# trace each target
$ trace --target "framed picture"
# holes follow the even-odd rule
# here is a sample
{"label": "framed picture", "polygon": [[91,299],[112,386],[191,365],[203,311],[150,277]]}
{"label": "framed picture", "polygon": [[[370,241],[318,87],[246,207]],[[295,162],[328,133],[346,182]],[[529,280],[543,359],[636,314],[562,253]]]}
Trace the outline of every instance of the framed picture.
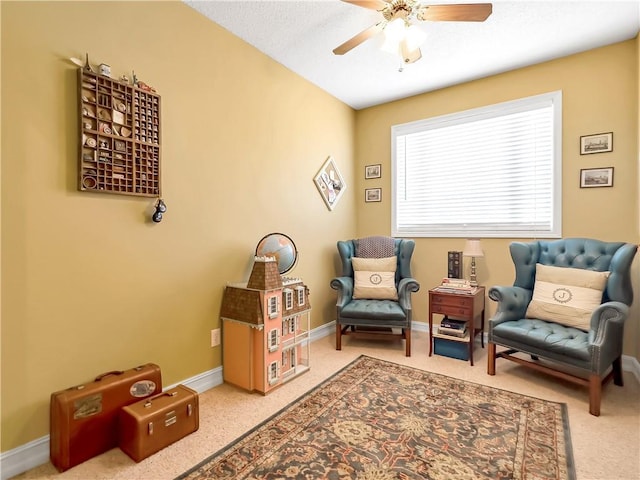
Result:
{"label": "framed picture", "polygon": [[613,135],[612,131],[607,133],[602,133],[584,136],[580,136],[580,155],[599,153],[609,152],[613,151]]}
{"label": "framed picture", "polygon": [[611,187],[613,186],[613,175],[614,167],[605,167],[607,168],[602,168],[580,169],[580,188]]}
{"label": "framed picture", "polygon": [[370,179],[381,178],[381,164],[376,164],[374,165],[369,165],[365,166],[365,179]]}
{"label": "framed picture", "polygon": [[329,156],[315,177],[314,182],[328,209],[333,210],[347,187],[332,157]]}
{"label": "framed picture", "polygon": [[365,189],[365,202],[381,202],[381,188],[372,188],[370,189]]}

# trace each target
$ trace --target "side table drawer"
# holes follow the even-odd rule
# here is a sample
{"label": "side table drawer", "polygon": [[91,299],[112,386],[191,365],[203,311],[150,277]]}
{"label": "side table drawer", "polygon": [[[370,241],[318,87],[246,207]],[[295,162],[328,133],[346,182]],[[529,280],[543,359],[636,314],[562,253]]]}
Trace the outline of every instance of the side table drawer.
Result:
{"label": "side table drawer", "polygon": [[438,305],[444,305],[456,307],[471,308],[473,307],[474,297],[470,295],[468,296],[464,296],[459,294],[455,295],[432,295],[430,300],[434,307]]}
{"label": "side table drawer", "polygon": [[459,316],[466,317],[470,317],[472,314],[472,307],[466,308],[460,307],[458,306],[433,304],[431,307],[433,313],[448,315],[456,317]]}

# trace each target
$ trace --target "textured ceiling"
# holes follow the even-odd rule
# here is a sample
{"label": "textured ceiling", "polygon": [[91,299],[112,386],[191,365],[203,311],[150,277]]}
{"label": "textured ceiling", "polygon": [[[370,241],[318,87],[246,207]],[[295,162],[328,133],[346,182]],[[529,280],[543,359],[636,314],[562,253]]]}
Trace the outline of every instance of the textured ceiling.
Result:
{"label": "textured ceiling", "polygon": [[[380,50],[381,35],[374,37],[342,56],[333,55],[332,50],[351,37],[382,19],[381,13],[335,0],[313,1],[298,0],[224,1],[201,0],[197,1],[185,0],[188,5],[285,66],[355,109],[359,109],[472,80],[634,38],[640,29],[640,0],[610,1],[493,1],[493,14],[484,22],[419,22],[428,37],[422,47],[423,58],[399,71],[400,59]],[[436,1],[420,0],[421,4],[438,3],[474,3],[473,0],[459,1]]]}

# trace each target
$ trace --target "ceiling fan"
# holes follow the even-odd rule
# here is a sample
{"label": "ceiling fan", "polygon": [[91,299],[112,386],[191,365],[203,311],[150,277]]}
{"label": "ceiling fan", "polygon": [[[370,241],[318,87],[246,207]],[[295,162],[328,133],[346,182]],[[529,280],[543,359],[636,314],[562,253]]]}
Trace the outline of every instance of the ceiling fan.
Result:
{"label": "ceiling fan", "polygon": [[419,46],[424,39],[424,33],[414,25],[413,21],[470,21],[481,22],[487,19],[492,12],[492,3],[423,5],[420,0],[341,0],[347,3],[381,12],[384,19],[359,33],[334,49],[333,54],[342,55],[384,30],[391,48],[382,48],[389,51],[396,50],[402,57],[403,62],[407,64],[412,63],[420,59],[422,55]]}

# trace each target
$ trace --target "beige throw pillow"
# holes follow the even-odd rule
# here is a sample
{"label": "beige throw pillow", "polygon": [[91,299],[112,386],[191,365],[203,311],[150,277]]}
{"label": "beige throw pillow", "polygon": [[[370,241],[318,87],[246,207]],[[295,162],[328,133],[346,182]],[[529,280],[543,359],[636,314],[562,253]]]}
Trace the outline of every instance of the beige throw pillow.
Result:
{"label": "beige throw pillow", "polygon": [[601,304],[603,292],[610,272],[598,272],[589,270],[549,266],[536,264],[536,278],[532,300],[529,305],[525,317],[552,321],[584,330],[589,330],[592,312]]}
{"label": "beige throw pillow", "polygon": [[397,259],[394,255],[393,257],[377,258],[366,258],[352,257],[352,263],[354,270],[354,277],[355,281],[353,299],[381,299],[398,300],[397,291],[395,285],[395,274],[397,263]]}

